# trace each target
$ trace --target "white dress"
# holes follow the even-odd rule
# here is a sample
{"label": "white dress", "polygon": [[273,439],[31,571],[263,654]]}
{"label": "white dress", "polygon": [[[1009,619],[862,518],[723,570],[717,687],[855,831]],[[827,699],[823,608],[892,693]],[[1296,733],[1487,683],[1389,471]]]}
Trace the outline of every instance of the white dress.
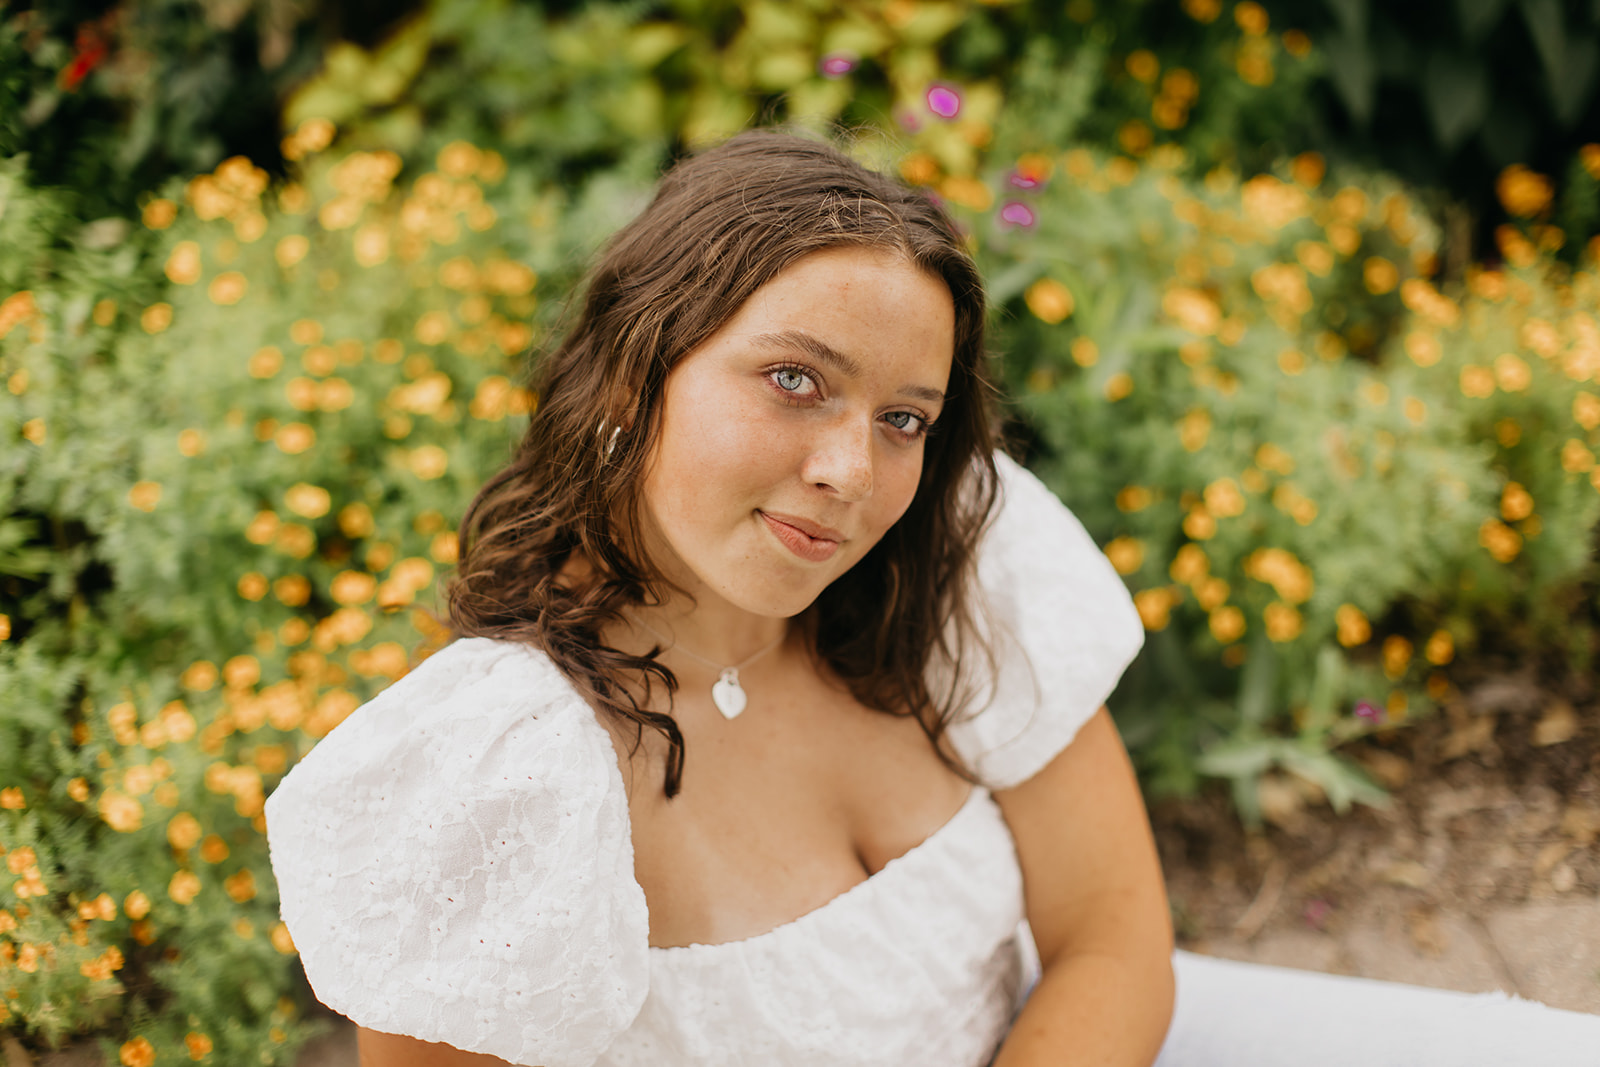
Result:
{"label": "white dress", "polygon": [[[727,944],[650,948],[645,897],[635,879],[627,797],[608,732],[547,656],[527,646],[474,638],[447,647],[345,720],[293,769],[266,803],[268,837],[285,920],[318,999],[361,1025],[542,1067],[719,1064],[980,1066],[992,1057],[1030,983],[1032,945],[1023,921],[1022,882],[1013,840],[987,788],[975,787],[958,813],[923,842],[824,906],[764,934]],[[1000,511],[980,546],[979,572],[1001,656],[990,705],[951,730],[951,741],[989,789],[1019,784],[1051,760],[1103,702],[1142,643],[1142,626],[1121,581],[1072,514],[1030,473],[998,454],[1002,483]]]}

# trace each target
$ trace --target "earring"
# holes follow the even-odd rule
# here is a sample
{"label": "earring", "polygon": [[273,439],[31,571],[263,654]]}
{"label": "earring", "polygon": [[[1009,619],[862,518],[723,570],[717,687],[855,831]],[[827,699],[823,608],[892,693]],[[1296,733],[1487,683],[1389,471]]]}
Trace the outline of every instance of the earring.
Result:
{"label": "earring", "polygon": [[[613,454],[616,444],[617,438],[623,428],[619,424],[614,427],[604,452],[604,459],[609,460]],[[606,423],[603,418],[597,428],[597,436],[604,433],[604,428]]]}

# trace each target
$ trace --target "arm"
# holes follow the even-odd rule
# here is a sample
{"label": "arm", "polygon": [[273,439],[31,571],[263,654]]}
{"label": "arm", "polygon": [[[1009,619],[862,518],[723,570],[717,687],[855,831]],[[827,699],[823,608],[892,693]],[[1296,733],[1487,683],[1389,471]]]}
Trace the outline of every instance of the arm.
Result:
{"label": "arm", "polygon": [[412,1037],[390,1034],[357,1027],[357,1038],[359,1067],[512,1067],[507,1061],[489,1055],[467,1052],[446,1044],[426,1042]]}
{"label": "arm", "polygon": [[1028,781],[994,793],[1015,839],[1024,881],[1026,913],[1040,953],[1042,976],[1001,1049],[993,1067],[1071,1064],[1075,1067],[1148,1067],[1159,1051],[1171,1018],[1174,995],[1170,914],[1154,843],[1133,770],[1108,712],[1102,707],[1064,750]]}

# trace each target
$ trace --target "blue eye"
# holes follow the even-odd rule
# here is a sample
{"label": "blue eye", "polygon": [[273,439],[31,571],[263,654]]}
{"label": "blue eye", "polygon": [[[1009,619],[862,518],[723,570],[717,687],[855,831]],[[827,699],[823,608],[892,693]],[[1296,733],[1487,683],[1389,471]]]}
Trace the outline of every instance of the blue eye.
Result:
{"label": "blue eye", "polygon": [[780,388],[790,392],[798,391],[802,387],[806,380],[805,376],[798,371],[790,368],[782,368],[775,372],[775,378]]}
{"label": "blue eye", "polygon": [[[901,412],[892,412],[885,416],[896,430],[918,437],[928,429],[928,424],[919,416],[911,412],[899,411]],[[905,422],[897,422],[896,419],[903,419]]]}

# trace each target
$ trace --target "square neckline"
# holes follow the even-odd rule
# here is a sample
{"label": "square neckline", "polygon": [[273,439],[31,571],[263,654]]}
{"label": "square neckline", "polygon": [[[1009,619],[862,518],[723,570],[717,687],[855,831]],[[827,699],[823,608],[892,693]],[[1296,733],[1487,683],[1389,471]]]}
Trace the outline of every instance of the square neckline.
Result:
{"label": "square neckline", "polygon": [[[914,857],[932,852],[968,814],[980,806],[979,802],[992,794],[982,784],[972,784],[961,806],[945,822],[903,853],[887,861],[881,868],[816,907],[760,933],[734,940],[713,943],[693,942],[683,945],[662,946],[646,945],[653,960],[664,960],[676,953],[701,955],[716,950],[736,950],[783,936],[803,925],[809,925],[825,912],[835,910],[849,899],[865,897],[871,891],[868,887],[881,883],[890,872],[903,866]],[[629,830],[629,846],[633,846],[631,820]]]}

